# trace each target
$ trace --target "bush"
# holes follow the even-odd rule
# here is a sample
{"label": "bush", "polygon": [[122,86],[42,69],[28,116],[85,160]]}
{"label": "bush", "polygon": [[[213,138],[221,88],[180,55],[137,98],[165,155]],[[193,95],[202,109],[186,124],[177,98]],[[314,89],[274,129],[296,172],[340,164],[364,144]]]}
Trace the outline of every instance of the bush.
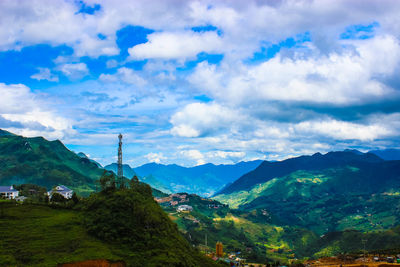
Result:
{"label": "bush", "polygon": [[53,193],[51,196],[50,201],[52,202],[61,203],[65,203],[67,200],[64,196],[58,193]]}

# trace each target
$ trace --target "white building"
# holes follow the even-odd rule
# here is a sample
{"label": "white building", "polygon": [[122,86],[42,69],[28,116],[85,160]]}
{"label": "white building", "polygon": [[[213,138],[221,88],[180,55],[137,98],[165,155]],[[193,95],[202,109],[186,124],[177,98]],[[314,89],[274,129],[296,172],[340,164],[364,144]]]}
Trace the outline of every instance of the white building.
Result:
{"label": "white building", "polygon": [[187,211],[189,212],[193,210],[192,206],[186,205],[181,205],[177,207],[177,211],[179,212],[183,212]]}
{"label": "white building", "polygon": [[73,192],[74,191],[70,189],[63,185],[59,185],[54,188],[47,193],[50,199],[54,193],[57,193],[61,195],[65,198],[68,199],[72,198]]}
{"label": "white building", "polygon": [[19,196],[19,191],[13,188],[13,186],[0,186],[0,198],[13,199],[14,199]]}

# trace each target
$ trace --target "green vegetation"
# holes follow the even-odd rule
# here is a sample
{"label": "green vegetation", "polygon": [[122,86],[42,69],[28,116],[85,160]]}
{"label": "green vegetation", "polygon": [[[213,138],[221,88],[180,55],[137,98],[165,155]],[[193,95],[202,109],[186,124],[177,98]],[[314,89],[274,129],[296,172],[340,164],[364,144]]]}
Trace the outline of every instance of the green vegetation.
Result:
{"label": "green vegetation", "polygon": [[[330,152],[324,155],[317,153],[311,156],[302,156],[281,161],[273,162],[264,161],[254,170],[247,173],[221,190],[218,194],[230,194],[234,192],[245,190],[250,190],[255,186],[267,182],[272,179],[286,176],[292,173],[300,170],[309,171],[318,171],[328,169],[341,168],[347,166],[351,166],[358,167],[362,169],[366,168],[371,170],[372,178],[378,178],[382,175],[389,175],[389,177],[398,174],[394,171],[399,168],[399,162],[387,162],[375,155],[371,153],[364,154],[357,151],[341,151],[339,152]],[[359,189],[363,189],[366,187],[362,187]]]}
{"label": "green vegetation", "polygon": [[362,240],[366,240],[365,250],[370,254],[389,254],[396,255],[400,253],[400,226],[388,230],[364,233],[356,230],[349,230],[329,233],[311,243],[300,252],[304,255],[311,255],[315,258],[337,255],[344,254],[352,254],[356,256],[362,253],[363,249]]}
{"label": "green vegetation", "polygon": [[380,163],[371,163],[363,165],[339,167],[312,171],[299,170],[282,177],[276,178],[255,186],[249,191],[239,191],[229,194],[217,195],[215,199],[229,205],[234,208],[238,208],[243,210],[264,209],[274,215],[281,224],[297,226],[311,230],[321,235],[330,232],[351,229],[366,231],[389,229],[400,223],[400,196],[396,188],[400,187],[399,179],[400,162],[384,162]]}
{"label": "green vegetation", "polygon": [[0,205],[3,211],[0,215],[0,266],[55,266],[60,263],[79,261],[90,259],[106,259],[117,260],[122,258],[123,251],[119,248],[108,244],[88,235],[82,223],[84,215],[81,211],[62,209],[55,209],[47,206],[26,204],[20,205],[16,205],[12,202],[1,202]]}
{"label": "green vegetation", "polygon": [[[361,224],[348,225],[349,229],[360,227],[363,231],[349,230],[330,232],[320,237],[314,232],[295,225],[297,222],[290,225],[282,223],[281,219],[275,216],[266,209],[257,208],[250,211],[246,211],[239,209],[232,210],[225,206],[217,208],[209,208],[209,206],[222,205],[219,202],[201,198],[195,195],[183,194],[179,194],[170,201],[180,200],[182,195],[187,195],[182,204],[192,205],[193,212],[176,212],[176,207],[168,206],[169,202],[161,204],[164,209],[177,224],[189,242],[201,248],[204,247],[206,234],[210,251],[214,250],[215,242],[220,241],[224,244],[224,252],[241,252],[241,256],[254,262],[273,263],[278,261],[287,264],[289,259],[319,258],[325,256],[332,256],[342,254],[359,254],[363,247],[361,239],[369,240],[365,248],[371,253],[400,253],[400,232],[399,227],[387,230],[370,224],[373,216],[361,216],[357,219]],[[393,214],[390,210],[393,203],[384,198],[379,200],[375,199],[376,208],[380,207],[380,212],[376,218],[385,217],[384,210],[389,214]],[[312,179],[308,178],[300,179],[301,183],[307,182],[315,184],[321,183],[322,177]],[[352,201],[354,206],[357,201],[365,204],[366,200],[357,196]],[[331,212],[340,205],[345,203],[332,205]],[[389,229],[393,222],[387,218],[391,225],[383,225]],[[315,205],[322,205],[318,201]],[[344,209],[349,208],[343,204]],[[361,223],[364,219],[368,222]],[[318,225],[318,221],[313,225]],[[393,196],[385,196],[390,198]]]}
{"label": "green vegetation", "polygon": [[139,266],[214,266],[212,262],[208,260],[190,247],[188,243],[179,233],[176,224],[172,223],[157,203],[153,200],[151,188],[147,185],[133,180],[130,189],[114,190],[108,188],[100,193],[91,195],[85,202],[85,209],[86,213],[85,226],[89,233],[96,236],[102,240],[112,243],[122,244],[130,249],[129,257],[124,259]]}
{"label": "green vegetation", "polygon": [[299,248],[312,242],[318,239],[316,235],[309,231],[287,226],[279,226],[275,218],[270,214],[264,210],[255,210],[248,212],[237,210],[232,210],[218,201],[202,198],[196,195],[183,193],[171,195],[168,199],[171,201],[180,201],[181,206],[182,204],[193,206],[193,211],[189,212],[176,212],[177,205],[173,207],[168,204],[171,202],[165,202],[161,204],[163,208],[178,225],[180,229],[189,242],[199,248],[204,249],[206,235],[207,235],[208,251],[214,251],[216,242],[221,241],[224,245],[224,252],[240,252],[240,256],[249,260],[249,261],[262,263],[279,261],[283,263],[296,256],[294,252]]}
{"label": "green vegetation", "polygon": [[130,266],[217,266],[217,264],[194,250],[178,231],[177,227],[162,210],[158,204],[154,201],[151,188],[134,178],[130,185],[120,189],[116,189],[115,176],[105,173],[101,178],[102,191],[78,202],[73,199],[69,200],[53,197],[49,205],[16,204],[11,201],[0,201],[0,235],[5,238],[0,239],[0,265],[47,266],[54,266],[59,263],[96,259],[123,260]]}

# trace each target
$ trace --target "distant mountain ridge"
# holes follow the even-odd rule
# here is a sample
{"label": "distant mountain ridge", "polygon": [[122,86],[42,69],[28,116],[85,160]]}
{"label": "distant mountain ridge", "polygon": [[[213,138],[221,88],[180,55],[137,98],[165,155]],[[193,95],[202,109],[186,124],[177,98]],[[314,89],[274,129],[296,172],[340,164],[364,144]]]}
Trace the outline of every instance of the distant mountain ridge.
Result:
{"label": "distant mountain ridge", "polygon": [[[210,163],[193,167],[183,167],[175,164],[167,165],[152,163],[148,163],[133,169],[129,166],[124,166],[124,175],[132,175],[134,171],[143,182],[150,184],[153,187],[166,192],[186,192],[193,193],[204,196],[210,196],[225,185],[235,180],[244,174],[256,168],[262,161],[260,160],[254,160],[256,161],[240,162],[236,164],[220,165],[215,165]],[[114,163],[103,167],[108,170],[117,171],[117,165]]]}
{"label": "distant mountain ridge", "polygon": [[[136,173],[133,168],[131,168],[128,164],[124,164],[122,165],[123,169],[123,175],[128,178],[131,179],[134,175],[135,177]],[[116,175],[118,172],[118,165],[117,163],[114,163],[104,166],[104,169],[111,171],[113,171]]]}
{"label": "distant mountain ridge", "polygon": [[373,150],[368,152],[371,153],[372,153],[380,157],[385,160],[400,160],[400,149],[385,149],[383,150]]}
{"label": "distant mountain ridge", "polygon": [[253,186],[257,184],[266,182],[276,177],[280,177],[291,173],[298,170],[317,170],[335,167],[356,162],[380,162],[384,160],[371,153],[362,154],[354,153],[354,151],[339,151],[337,152],[330,152],[324,155],[320,153],[316,153],[311,156],[303,156],[287,159],[282,161],[272,162],[264,161],[254,170],[244,175],[234,182],[221,190],[216,194],[228,194],[237,191],[250,189]]}

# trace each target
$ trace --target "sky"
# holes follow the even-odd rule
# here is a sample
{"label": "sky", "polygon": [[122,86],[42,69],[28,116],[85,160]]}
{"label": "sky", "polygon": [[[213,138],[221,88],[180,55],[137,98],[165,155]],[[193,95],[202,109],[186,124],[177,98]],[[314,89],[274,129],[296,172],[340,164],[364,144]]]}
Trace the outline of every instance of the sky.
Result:
{"label": "sky", "polygon": [[117,161],[118,134],[123,133],[124,162],[136,167],[148,162],[193,166],[206,163],[227,164],[257,159],[279,160],[295,156],[350,148],[363,151],[400,147],[400,1],[394,0],[248,0],[244,1],[138,0],[89,0],[85,1],[61,0],[1,0],[0,5],[0,128],[25,136],[42,136],[50,140],[60,139],[70,150],[84,153],[104,165]]}

